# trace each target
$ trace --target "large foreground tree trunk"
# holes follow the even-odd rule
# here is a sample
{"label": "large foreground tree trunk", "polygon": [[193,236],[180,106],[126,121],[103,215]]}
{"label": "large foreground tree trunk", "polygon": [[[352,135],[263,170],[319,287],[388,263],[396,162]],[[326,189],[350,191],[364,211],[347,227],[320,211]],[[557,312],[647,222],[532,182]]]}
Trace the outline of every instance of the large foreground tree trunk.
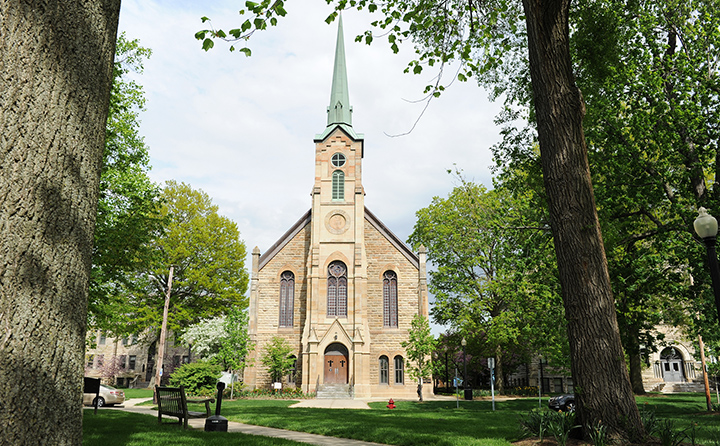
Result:
{"label": "large foreground tree trunk", "polygon": [[70,0],[56,1],[0,0],[0,445],[80,445],[82,441],[82,394],[87,295],[100,172],[120,0]]}
{"label": "large foreground tree trunk", "polygon": [[528,32],[529,57],[543,173],[566,315],[577,406],[578,424],[602,422],[614,438],[638,439],[644,432],[631,388],[621,344],[612,292],[591,182],[582,122],[585,110],[581,94],[574,81],[570,56],[568,18],[570,0],[523,0]]}

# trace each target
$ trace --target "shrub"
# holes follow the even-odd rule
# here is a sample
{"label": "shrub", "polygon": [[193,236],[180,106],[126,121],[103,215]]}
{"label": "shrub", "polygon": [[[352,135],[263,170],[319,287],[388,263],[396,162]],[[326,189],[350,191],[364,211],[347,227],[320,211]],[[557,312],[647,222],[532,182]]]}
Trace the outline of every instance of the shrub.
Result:
{"label": "shrub", "polygon": [[571,412],[551,412],[548,422],[548,429],[555,438],[559,446],[565,446],[571,430],[578,426],[575,425],[575,414]]}
{"label": "shrub", "polygon": [[538,437],[541,442],[548,428],[548,426],[552,413],[547,410],[538,409],[534,409],[525,416],[520,418],[520,425],[526,436],[533,436]]}
{"label": "shrub", "polygon": [[663,446],[679,446],[687,436],[685,431],[676,430],[673,420],[662,420],[658,425],[656,430]]}
{"label": "shrub", "polygon": [[527,396],[538,396],[539,391],[536,386],[525,386],[523,387],[513,387],[504,389],[504,395]]}
{"label": "shrub", "polygon": [[201,361],[183,365],[174,371],[170,377],[170,384],[173,386],[184,386],[187,394],[201,396],[210,396],[215,395],[218,379],[221,375],[221,366],[219,365]]}
{"label": "shrub", "polygon": [[647,403],[641,407],[639,412],[645,431],[647,435],[651,435],[656,431],[658,421],[656,415],[654,411],[648,408]]}
{"label": "shrub", "polygon": [[586,425],[586,430],[592,442],[593,446],[606,446],[608,442],[607,430],[605,425],[602,424],[602,422],[598,422],[593,425]]}

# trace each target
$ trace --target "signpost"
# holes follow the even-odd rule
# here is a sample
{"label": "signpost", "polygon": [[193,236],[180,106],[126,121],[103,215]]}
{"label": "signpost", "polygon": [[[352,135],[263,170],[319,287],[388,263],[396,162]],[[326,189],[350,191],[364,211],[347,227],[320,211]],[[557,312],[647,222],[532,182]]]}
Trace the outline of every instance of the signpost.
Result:
{"label": "signpost", "polygon": [[490,370],[491,395],[492,397],[492,410],[495,411],[495,407],[494,386],[494,373],[495,363],[494,358],[490,357],[492,358],[488,358],[488,366]]}
{"label": "signpost", "polygon": [[456,389],[456,406],[459,410],[459,392],[458,387],[463,384],[462,383],[462,379],[458,377],[458,372],[456,367],[455,372],[455,379],[454,377],[453,383]]}

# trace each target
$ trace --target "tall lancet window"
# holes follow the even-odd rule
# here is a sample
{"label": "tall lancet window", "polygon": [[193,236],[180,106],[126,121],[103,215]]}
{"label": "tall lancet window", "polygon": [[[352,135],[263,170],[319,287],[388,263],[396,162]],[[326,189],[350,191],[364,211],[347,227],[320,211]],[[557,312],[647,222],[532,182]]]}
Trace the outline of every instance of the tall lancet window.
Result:
{"label": "tall lancet window", "polygon": [[383,323],[384,327],[398,328],[398,310],[397,287],[397,276],[395,272],[391,271],[386,271],[383,276],[383,313],[384,319]]}
{"label": "tall lancet window", "polygon": [[332,201],[344,201],[344,172],[341,170],[335,170],[332,175]]}
{"label": "tall lancet window", "polygon": [[328,268],[327,291],[327,316],[332,317],[347,317],[347,269],[344,263],[339,261],[333,261]]}
{"label": "tall lancet window", "polygon": [[282,273],[280,281],[280,293],[279,316],[279,327],[292,327],[294,321],[293,317],[294,311],[294,274],[290,271],[286,271]]}

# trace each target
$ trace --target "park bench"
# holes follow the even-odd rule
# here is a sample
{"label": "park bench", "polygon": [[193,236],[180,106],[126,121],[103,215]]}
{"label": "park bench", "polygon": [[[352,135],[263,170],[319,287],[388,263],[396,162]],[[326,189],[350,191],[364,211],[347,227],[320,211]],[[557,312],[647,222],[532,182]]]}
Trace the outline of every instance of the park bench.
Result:
{"label": "park bench", "polygon": [[[183,386],[177,387],[167,387],[155,386],[158,408],[158,422],[162,424],[162,416],[165,415],[172,417],[178,417],[180,424],[187,428],[189,418],[206,418],[210,416],[210,403],[215,402],[214,398],[200,399],[187,399]],[[187,403],[205,404],[206,412],[199,412],[189,411],[187,407]]]}

